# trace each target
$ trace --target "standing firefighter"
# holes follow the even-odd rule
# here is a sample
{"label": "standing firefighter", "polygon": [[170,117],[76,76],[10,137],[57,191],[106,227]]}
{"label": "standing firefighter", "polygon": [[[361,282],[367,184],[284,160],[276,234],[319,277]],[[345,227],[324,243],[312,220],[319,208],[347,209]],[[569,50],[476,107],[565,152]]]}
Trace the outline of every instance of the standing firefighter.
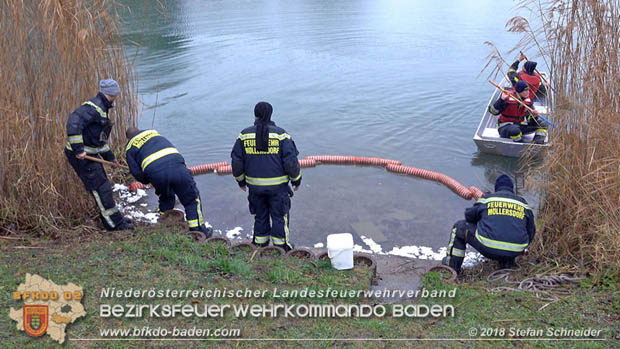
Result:
{"label": "standing firefighter", "polygon": [[203,217],[200,196],[192,175],[186,165],[183,157],[171,142],[154,130],[146,130],[142,131],[130,126],[126,131],[126,136],[129,140],[126,149],[126,158],[132,175],[139,181],[145,184],[152,183],[159,198],[159,207],[160,213],[173,209],[175,202],[175,194],[185,209],[185,213],[188,225],[191,231],[202,231],[208,239],[212,234],[213,230],[206,227]]}
{"label": "standing firefighter", "polygon": [[535,224],[533,214],[525,199],[514,194],[513,181],[506,175],[501,175],[495,182],[495,193],[482,196],[473,206],[465,211],[465,220],[457,221],[453,227],[449,244],[447,248],[447,256],[442,260],[442,264],[447,265],[459,272],[465,256],[466,243],[470,245],[487,258],[499,261],[504,268],[513,266],[515,257],[522,254],[534,237],[535,233]]}
{"label": "standing firefighter", "polygon": [[113,161],[118,167],[117,161],[107,142],[112,128],[112,123],[108,115],[109,109],[113,107],[113,103],[120,90],[118,83],[112,79],[100,80],[99,85],[100,89],[98,94],[85,102],[70,115],[66,125],[68,140],[65,151],[68,160],[87,189],[92,194],[100,211],[100,216],[106,230],[122,230],[134,228],[130,220],[120,214],[113,198],[111,185],[101,164],[85,159],[86,154],[95,157],[102,157],[106,160]]}
{"label": "standing firefighter", "polygon": [[246,191],[246,185],[250,187],[248,197],[250,213],[255,216],[253,244],[262,247],[269,245],[270,235],[273,245],[282,247],[286,252],[293,248],[289,241],[289,230],[290,190],[288,185],[289,179],[297,192],[302,178],[297,157],[298,153],[294,142],[288,133],[271,121],[272,107],[268,102],[259,102],[254,109],[255,120],[254,125],[243,130],[235,142],[231,155],[232,161],[232,170],[241,190]]}

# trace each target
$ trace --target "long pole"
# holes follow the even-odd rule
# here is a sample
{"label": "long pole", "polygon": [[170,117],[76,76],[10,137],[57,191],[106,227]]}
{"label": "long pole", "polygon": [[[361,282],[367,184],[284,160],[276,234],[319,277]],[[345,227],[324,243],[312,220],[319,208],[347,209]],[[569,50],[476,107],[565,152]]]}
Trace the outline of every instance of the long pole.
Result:
{"label": "long pole", "polygon": [[[117,166],[117,164],[114,163],[106,160],[95,157],[94,157],[87,155],[84,158],[95,162],[103,163],[101,164],[112,166]],[[121,168],[128,169],[128,167],[124,165],[120,164],[118,164]]]}
{"label": "long pole", "polygon": [[[528,106],[518,98],[515,98],[515,99],[518,103],[524,107],[533,114],[538,116],[538,112]],[[489,80],[490,83],[500,90],[505,93],[509,93],[506,90],[491,80]]]}

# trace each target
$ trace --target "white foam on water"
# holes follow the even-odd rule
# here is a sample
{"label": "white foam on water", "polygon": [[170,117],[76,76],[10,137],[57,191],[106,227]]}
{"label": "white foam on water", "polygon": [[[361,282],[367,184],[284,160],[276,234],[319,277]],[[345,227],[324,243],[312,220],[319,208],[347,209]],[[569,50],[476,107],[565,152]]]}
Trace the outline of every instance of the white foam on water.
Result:
{"label": "white foam on water", "polygon": [[[117,206],[122,214],[129,216],[135,221],[145,222],[153,224],[157,222],[160,215],[155,212],[142,212],[133,205],[129,205],[136,202],[147,195],[146,191],[139,189],[134,193],[130,192],[127,186],[117,183],[113,185],[113,192],[118,192],[120,202],[117,202]],[[147,203],[142,203],[141,206],[147,206]]]}
{"label": "white foam on water", "polygon": [[363,236],[360,236],[362,240],[370,249],[373,253],[380,254],[384,254],[382,249],[381,245],[375,242],[374,241],[373,239],[362,235]]}
{"label": "white foam on water", "polygon": [[243,230],[243,228],[241,227],[235,227],[235,228],[226,232],[226,237],[230,239],[242,238],[240,237],[241,233]]}
{"label": "white foam on water", "polygon": [[361,246],[356,244],[354,244],[353,251],[356,252],[360,252],[372,254],[373,252],[370,250],[365,249]]}
{"label": "white foam on water", "polygon": [[324,246],[324,244],[322,243],[316,243],[314,246],[314,248],[323,248]]}

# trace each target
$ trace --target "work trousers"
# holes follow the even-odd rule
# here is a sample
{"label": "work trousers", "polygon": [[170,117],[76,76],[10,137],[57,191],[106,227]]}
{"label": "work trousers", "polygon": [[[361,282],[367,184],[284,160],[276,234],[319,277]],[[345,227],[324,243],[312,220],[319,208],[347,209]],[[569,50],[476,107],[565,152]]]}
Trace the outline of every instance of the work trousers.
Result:
{"label": "work trousers", "polygon": [[547,134],[548,122],[545,121],[539,118],[535,118],[537,119],[531,123],[527,125],[520,124],[516,123],[506,124],[499,127],[498,130],[500,137],[505,138],[509,138],[516,142],[521,141],[522,135],[524,134],[535,133],[535,135],[541,135],[543,136]]}
{"label": "work trousers", "polygon": [[[87,190],[92,194],[99,210],[100,218],[106,230],[113,230],[123,222],[123,217],[120,213],[113,198],[112,189],[111,185],[108,179],[102,164],[88,160],[78,160],[71,151],[65,150],[65,154],[70,164],[75,171]],[[98,155],[90,155],[92,156],[99,157]]]}
{"label": "work trousers", "polygon": [[147,173],[147,177],[153,186],[159,199],[159,209],[161,213],[173,209],[175,202],[175,194],[184,207],[187,221],[190,230],[202,230],[206,229],[201,206],[200,195],[192,175],[185,165],[181,163],[176,162],[169,165]]}
{"label": "work trousers", "polygon": [[478,251],[481,254],[487,258],[498,261],[502,263],[513,262],[517,254],[513,256],[506,256],[504,252],[499,252],[493,249],[483,245],[476,239],[475,235],[476,229],[476,225],[465,221],[466,220],[460,220],[455,223],[452,229],[449,244],[447,248],[447,257],[446,264],[458,272],[460,271],[465,255],[466,245],[468,244]]}
{"label": "work trousers", "polygon": [[272,245],[281,247],[286,251],[292,249],[289,239],[290,232],[289,227],[290,220],[289,214],[291,203],[287,186],[280,185],[271,189],[264,189],[254,190],[250,186],[250,192],[248,197],[250,213],[255,216],[253,243],[263,247],[269,245],[269,240],[271,236]]}

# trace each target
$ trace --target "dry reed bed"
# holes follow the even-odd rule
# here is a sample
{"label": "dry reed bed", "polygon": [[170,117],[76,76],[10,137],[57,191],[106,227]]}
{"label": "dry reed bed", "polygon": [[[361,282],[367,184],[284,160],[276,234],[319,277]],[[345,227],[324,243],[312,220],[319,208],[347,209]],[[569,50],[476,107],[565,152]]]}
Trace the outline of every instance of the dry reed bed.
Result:
{"label": "dry reed bed", "polygon": [[67,162],[63,150],[66,143],[65,123],[69,114],[84,101],[96,94],[98,80],[112,76],[121,84],[121,94],[110,116],[115,124],[110,143],[118,151],[122,142],[122,129],[135,123],[136,109],[136,84],[119,36],[117,3],[107,0],[73,1],[46,0],[32,1],[0,0],[0,78],[2,82],[0,97],[0,150],[0,235],[6,229],[29,229],[41,232],[49,232],[82,222],[96,211],[89,209],[93,204]]}
{"label": "dry reed bed", "polygon": [[523,17],[516,17],[508,22],[509,31],[524,33],[524,37],[514,51],[536,48],[549,63],[556,102],[554,113],[553,145],[541,166],[534,169],[532,175],[543,179],[535,183],[545,200],[539,215],[543,224],[533,252],[540,256],[595,271],[610,270],[620,275],[620,50],[620,1],[535,1],[529,0],[519,3],[536,13],[541,26],[534,29]]}

